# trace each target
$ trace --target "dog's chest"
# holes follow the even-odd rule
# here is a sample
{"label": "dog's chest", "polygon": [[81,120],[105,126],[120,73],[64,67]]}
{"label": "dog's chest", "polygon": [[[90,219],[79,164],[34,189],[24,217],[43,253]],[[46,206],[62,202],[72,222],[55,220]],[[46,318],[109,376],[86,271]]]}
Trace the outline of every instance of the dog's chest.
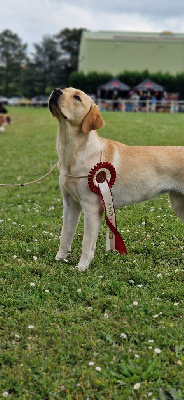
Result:
{"label": "dog's chest", "polygon": [[69,177],[62,173],[60,175],[60,183],[61,191],[63,191],[63,189],[72,196],[73,199],[78,202],[80,201],[80,197],[79,195],[77,182],[75,178]]}

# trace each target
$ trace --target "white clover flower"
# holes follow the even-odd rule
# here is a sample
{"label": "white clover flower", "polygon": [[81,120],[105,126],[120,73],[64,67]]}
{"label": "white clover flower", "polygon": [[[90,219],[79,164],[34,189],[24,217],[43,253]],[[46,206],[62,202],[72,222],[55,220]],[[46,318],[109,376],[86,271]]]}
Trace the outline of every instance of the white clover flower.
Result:
{"label": "white clover flower", "polygon": [[159,348],[155,348],[154,351],[154,352],[158,354],[162,352],[161,351]]}
{"label": "white clover flower", "polygon": [[121,337],[124,339],[128,338],[126,337],[128,336],[124,333],[121,333],[120,336]]}
{"label": "white clover flower", "polygon": [[104,318],[108,319],[108,314],[106,313],[104,313]]}
{"label": "white clover flower", "polygon": [[33,260],[36,261],[37,260],[37,256],[33,256]]}
{"label": "white clover flower", "polygon": [[48,293],[49,293],[49,289],[45,289],[45,292]]}
{"label": "white clover flower", "polygon": [[136,383],[133,388],[136,390],[140,388],[140,383]]}
{"label": "white clover flower", "polygon": [[133,305],[136,306],[138,306],[138,302],[137,301],[133,301]]}
{"label": "white clover flower", "polygon": [[141,357],[137,354],[135,354],[135,358],[139,358]]}
{"label": "white clover flower", "polygon": [[101,367],[97,366],[95,369],[98,371],[101,371]]}
{"label": "white clover flower", "polygon": [[30,285],[31,287],[35,287],[35,283],[31,282]]}
{"label": "white clover flower", "polygon": [[148,342],[149,343],[153,343],[155,341],[153,339],[149,339]]}
{"label": "white clover flower", "polygon": [[157,278],[161,277],[162,275],[160,272],[158,275],[157,273]]}
{"label": "white clover flower", "polygon": [[94,361],[93,363],[92,361],[87,364],[90,366],[94,366]]}
{"label": "white clover flower", "polygon": [[81,288],[80,288],[76,291],[79,293],[81,293]]}
{"label": "white clover flower", "polygon": [[5,398],[7,398],[9,395],[10,394],[6,391],[2,393],[2,396]]}

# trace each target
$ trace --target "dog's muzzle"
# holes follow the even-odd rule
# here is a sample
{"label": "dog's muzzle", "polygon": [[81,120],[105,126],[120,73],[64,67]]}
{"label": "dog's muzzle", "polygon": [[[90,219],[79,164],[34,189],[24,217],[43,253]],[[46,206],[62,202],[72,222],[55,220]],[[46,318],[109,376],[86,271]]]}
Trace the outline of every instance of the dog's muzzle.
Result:
{"label": "dog's muzzle", "polygon": [[49,100],[49,109],[51,112],[52,113],[53,113],[52,106],[58,106],[58,100],[61,95],[63,95],[63,90],[59,88],[55,88],[51,94]]}

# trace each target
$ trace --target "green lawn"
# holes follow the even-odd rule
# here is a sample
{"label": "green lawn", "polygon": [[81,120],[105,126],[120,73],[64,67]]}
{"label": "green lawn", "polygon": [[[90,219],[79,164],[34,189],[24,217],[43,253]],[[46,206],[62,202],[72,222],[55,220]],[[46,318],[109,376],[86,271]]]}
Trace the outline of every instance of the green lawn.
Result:
{"label": "green lawn", "polygon": [[[183,224],[173,213],[165,195],[153,201],[125,208],[117,213],[117,223],[127,246],[128,254],[120,257],[117,253],[105,253],[105,222],[100,230],[95,258],[86,272],[82,274],[74,268],[79,259],[83,230],[83,219],[82,215],[73,244],[73,251],[67,263],[55,261],[62,222],[62,201],[58,184],[58,173],[57,169],[41,183],[21,188],[0,188],[0,362],[0,398],[25,400],[84,399],[124,400],[141,399],[184,400],[184,319],[184,257]],[[57,122],[46,109],[20,108],[10,108],[13,125],[7,127],[4,133],[0,132],[0,183],[28,182],[38,178],[46,173],[58,161],[55,147]],[[98,131],[100,135],[132,145],[184,145],[184,115],[128,113],[109,113],[103,114],[107,126]]]}

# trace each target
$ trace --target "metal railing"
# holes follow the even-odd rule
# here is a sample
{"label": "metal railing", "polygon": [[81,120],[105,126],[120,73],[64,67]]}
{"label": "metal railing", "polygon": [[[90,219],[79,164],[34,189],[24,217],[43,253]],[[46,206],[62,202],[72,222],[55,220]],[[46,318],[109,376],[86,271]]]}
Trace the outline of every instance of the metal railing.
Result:
{"label": "metal railing", "polygon": [[98,99],[97,102],[98,106],[101,111],[110,111],[133,112],[144,112],[148,113],[153,112],[164,112],[171,113],[171,114],[180,112],[183,113],[184,111],[184,100],[177,101],[175,100],[167,100],[167,99],[154,101],[153,103],[149,98],[149,100],[141,101],[142,100],[137,101],[129,99],[120,99],[116,100],[102,99]]}

